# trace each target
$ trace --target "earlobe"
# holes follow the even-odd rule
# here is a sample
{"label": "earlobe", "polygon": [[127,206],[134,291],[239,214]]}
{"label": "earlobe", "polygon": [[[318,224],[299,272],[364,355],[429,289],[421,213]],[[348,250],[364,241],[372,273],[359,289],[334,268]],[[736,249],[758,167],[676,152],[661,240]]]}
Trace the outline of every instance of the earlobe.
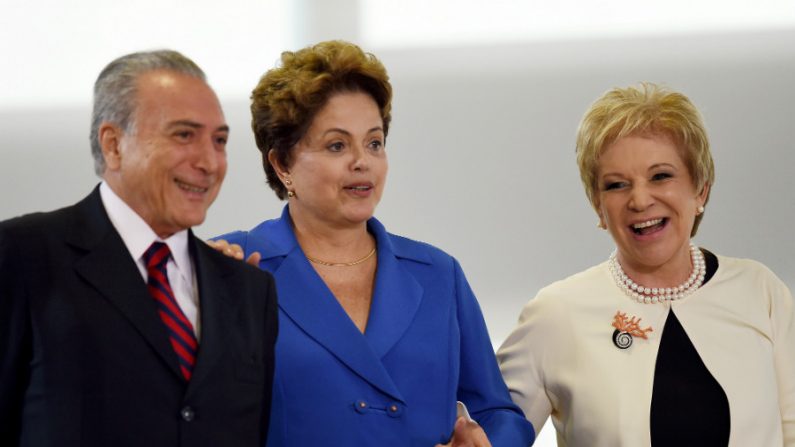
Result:
{"label": "earlobe", "polygon": [[598,220],[596,226],[598,228],[603,229],[607,229],[607,228],[603,215],[603,213],[600,208],[601,205],[599,201],[594,201],[593,204],[594,211],[596,212]]}
{"label": "earlobe", "polygon": [[608,228],[607,227],[602,214],[600,213],[602,212],[597,212],[598,220],[596,227],[604,230]]}
{"label": "earlobe", "polygon": [[703,207],[706,203],[707,199],[708,198],[711,185],[705,183],[705,184],[702,189],[698,196],[699,206],[703,208]]}
{"label": "earlobe", "polygon": [[121,130],[116,126],[106,122],[101,124],[98,133],[98,138],[101,148],[103,157],[105,161],[106,169],[113,171],[119,169],[121,162],[121,158],[120,145],[122,134]]}
{"label": "earlobe", "polygon": [[269,162],[279,177],[286,185],[290,185],[292,183],[289,177],[289,171],[284,168],[279,161],[274,149],[269,149],[267,157]]}

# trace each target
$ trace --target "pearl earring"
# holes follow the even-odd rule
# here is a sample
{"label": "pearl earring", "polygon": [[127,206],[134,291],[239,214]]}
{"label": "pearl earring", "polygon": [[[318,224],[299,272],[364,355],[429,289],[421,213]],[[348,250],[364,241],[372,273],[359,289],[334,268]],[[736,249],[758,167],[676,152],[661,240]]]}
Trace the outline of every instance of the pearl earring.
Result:
{"label": "pearl earring", "polygon": [[293,191],[289,191],[288,190],[287,195],[289,198],[295,197],[295,192]]}
{"label": "pearl earring", "polygon": [[700,205],[697,209],[697,214],[701,214],[704,213],[705,209],[704,206]]}

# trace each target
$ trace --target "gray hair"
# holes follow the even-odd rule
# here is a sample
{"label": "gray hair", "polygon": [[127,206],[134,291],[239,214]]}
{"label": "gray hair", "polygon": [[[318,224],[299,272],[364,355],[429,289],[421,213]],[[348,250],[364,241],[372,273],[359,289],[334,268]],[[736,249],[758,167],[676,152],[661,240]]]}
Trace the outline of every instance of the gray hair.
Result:
{"label": "gray hair", "polygon": [[94,85],[94,98],[90,136],[91,148],[96,174],[101,177],[106,169],[98,134],[99,128],[104,121],[116,124],[126,132],[134,130],[134,113],[136,105],[137,83],[138,77],[147,72],[158,70],[167,70],[194,77],[206,82],[206,77],[203,71],[191,60],[180,53],[172,50],[156,50],[158,51],[138,52],[120,57],[109,63],[101,72]]}

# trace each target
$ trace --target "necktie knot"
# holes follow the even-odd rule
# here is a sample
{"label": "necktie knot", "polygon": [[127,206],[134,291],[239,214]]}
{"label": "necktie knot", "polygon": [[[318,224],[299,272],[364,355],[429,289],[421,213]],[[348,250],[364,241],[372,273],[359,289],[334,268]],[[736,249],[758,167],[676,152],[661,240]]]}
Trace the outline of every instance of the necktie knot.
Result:
{"label": "necktie knot", "polygon": [[162,271],[167,262],[170,255],[170,251],[168,245],[162,242],[156,242],[152,243],[143,256],[144,261],[148,270],[150,270],[154,268]]}

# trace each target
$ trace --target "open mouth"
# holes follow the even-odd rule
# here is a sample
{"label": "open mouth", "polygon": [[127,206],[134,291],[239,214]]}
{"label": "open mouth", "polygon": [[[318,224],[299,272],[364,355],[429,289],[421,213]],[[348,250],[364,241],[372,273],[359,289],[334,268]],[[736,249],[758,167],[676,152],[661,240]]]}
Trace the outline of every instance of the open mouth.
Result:
{"label": "open mouth", "polygon": [[368,191],[372,189],[374,187],[367,185],[357,185],[353,186],[346,187],[343,189],[354,191]]}
{"label": "open mouth", "polygon": [[668,218],[658,218],[630,225],[630,229],[637,235],[645,235],[653,233],[658,231],[662,229],[668,222]]}
{"label": "open mouth", "polygon": [[190,192],[195,193],[204,193],[208,191],[208,188],[201,187],[189,184],[181,181],[175,178],[174,181],[180,189]]}

